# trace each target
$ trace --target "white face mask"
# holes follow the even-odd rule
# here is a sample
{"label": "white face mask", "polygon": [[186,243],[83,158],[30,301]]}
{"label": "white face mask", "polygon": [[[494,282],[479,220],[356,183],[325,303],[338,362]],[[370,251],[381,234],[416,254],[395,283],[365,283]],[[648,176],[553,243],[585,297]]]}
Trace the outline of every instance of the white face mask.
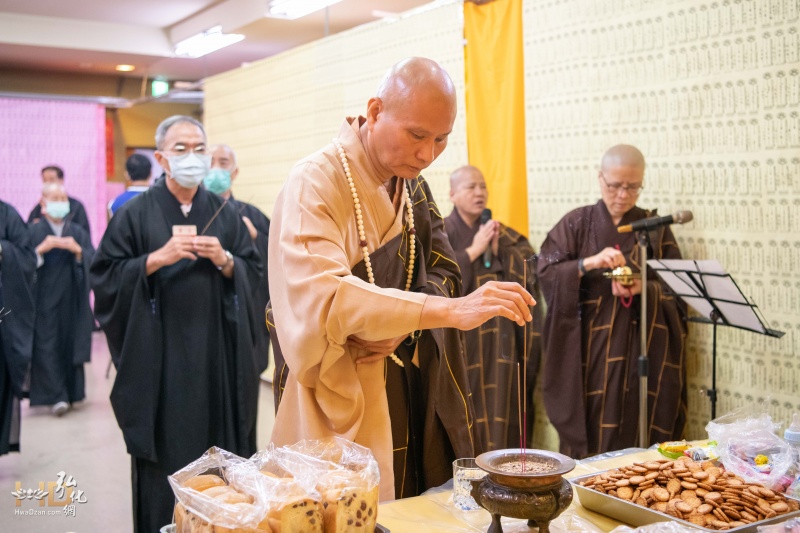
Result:
{"label": "white face mask", "polygon": [[210,168],[212,155],[196,154],[192,151],[191,153],[168,157],[170,172],[170,176],[182,187],[189,189],[198,187],[203,181]]}

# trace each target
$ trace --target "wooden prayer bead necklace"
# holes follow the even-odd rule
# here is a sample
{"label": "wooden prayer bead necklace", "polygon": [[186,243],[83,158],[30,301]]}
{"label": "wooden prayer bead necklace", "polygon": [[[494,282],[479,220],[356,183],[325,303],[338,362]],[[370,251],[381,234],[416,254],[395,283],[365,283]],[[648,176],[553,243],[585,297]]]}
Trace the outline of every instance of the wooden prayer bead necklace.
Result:
{"label": "wooden prayer bead necklace", "polygon": [[[354,183],[345,151],[338,138],[334,138],[333,142],[337,149],[348,183],[353,200],[359,237],[359,242],[367,273],[369,283],[375,285],[375,281],[367,244],[363,221],[363,216],[357,191]],[[408,261],[409,267],[404,291],[410,291],[413,278],[415,255],[415,236],[416,232],[414,224],[413,206],[409,188],[403,187],[404,202],[406,206],[407,214],[406,220],[409,228],[409,250]],[[400,366],[404,368],[404,364],[394,352],[389,357]]]}

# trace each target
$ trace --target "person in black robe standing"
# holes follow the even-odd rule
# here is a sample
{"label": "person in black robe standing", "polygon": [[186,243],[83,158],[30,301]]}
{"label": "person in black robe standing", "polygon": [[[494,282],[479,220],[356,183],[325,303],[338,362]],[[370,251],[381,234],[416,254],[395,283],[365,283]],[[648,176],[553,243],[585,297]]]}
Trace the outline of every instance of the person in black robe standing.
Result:
{"label": "person in black robe standing", "polygon": [[50,405],[54,415],[61,416],[67,412],[72,404],[85,399],[85,385],[83,364],[90,360],[92,331],[94,323],[89,303],[88,271],[94,252],[88,233],[79,225],[69,220],[69,206],[64,186],[54,183],[44,185],[41,203],[43,217],[29,227],[37,258],[37,268],[34,280],[34,290],[36,301],[36,316],[31,373],[30,406]]}
{"label": "person in black robe standing", "polygon": [[253,313],[256,324],[256,345],[255,350],[259,371],[263,372],[269,364],[270,337],[266,322],[266,308],[270,298],[269,291],[267,266],[268,240],[270,221],[257,207],[234,198],[231,189],[233,183],[238,175],[239,170],[236,155],[232,148],[223,144],[219,144],[209,147],[208,152],[212,156],[210,173],[204,178],[204,186],[210,191],[233,203],[246,226],[256,249],[264,262],[264,274],[253,296]]}
{"label": "person in black robe standing", "polygon": [[26,394],[25,383],[31,360],[34,322],[34,302],[32,288],[36,259],[26,225],[13,207],[0,200],[0,455],[20,451],[20,400]]}
{"label": "person in black robe standing", "polygon": [[[82,227],[91,239],[91,232],[88,217],[85,209],[82,203],[78,200],[72,197],[68,197],[70,211],[68,215],[65,219],[66,222],[74,223]],[[42,182],[45,185],[52,183],[64,186],[64,173],[63,169],[54,165],[43,167],[41,172]],[[41,204],[37,204],[30,213],[27,221],[29,225],[39,221],[42,217]]]}
{"label": "person in black robe standing", "polygon": [[125,205],[112,218],[91,267],[91,284],[96,296],[95,313],[105,333],[117,374],[110,400],[132,461],[132,489],[135,532],[154,532],[171,521],[174,498],[166,477],[200,456],[213,445],[246,457],[256,452],[256,426],[259,374],[256,362],[250,297],[261,278],[262,262],[234,205],[199,187],[210,166],[210,156],[205,155],[206,135],[201,123],[188,116],[172,116],[161,123],[156,132],[156,158],[167,174],[147,190]]}

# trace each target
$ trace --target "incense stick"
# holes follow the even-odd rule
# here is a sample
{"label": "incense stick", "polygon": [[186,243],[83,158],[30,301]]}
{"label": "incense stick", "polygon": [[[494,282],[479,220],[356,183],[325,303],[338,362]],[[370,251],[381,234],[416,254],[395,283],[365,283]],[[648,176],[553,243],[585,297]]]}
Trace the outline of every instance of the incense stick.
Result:
{"label": "incense stick", "polygon": [[226,198],[217,210],[209,221],[205,226],[200,234],[201,236],[204,235],[210,226],[216,218],[227,203],[228,199]]}
{"label": "incense stick", "polygon": [[[527,450],[527,370],[528,348],[528,343],[529,331],[528,322],[526,321],[524,326],[523,345],[523,366],[524,378],[523,391],[524,395],[523,404],[523,417],[525,432],[523,441],[525,446],[525,450]],[[528,291],[528,284],[527,280],[528,272],[528,263],[529,259],[524,260],[524,289]],[[523,472],[525,472],[526,451],[523,455]]]}
{"label": "incense stick", "polygon": [[251,195],[247,201],[248,202],[240,202],[241,205],[240,206],[238,211],[240,215],[248,203],[249,205],[250,203],[255,195],[256,194],[251,194]]}
{"label": "incense stick", "polygon": [[[520,453],[524,460],[523,433],[522,410],[521,404],[522,402],[521,387],[520,383],[521,377],[520,364],[521,363],[517,362],[517,378],[518,400],[518,417],[520,440]],[[524,466],[523,471],[524,473]]]}

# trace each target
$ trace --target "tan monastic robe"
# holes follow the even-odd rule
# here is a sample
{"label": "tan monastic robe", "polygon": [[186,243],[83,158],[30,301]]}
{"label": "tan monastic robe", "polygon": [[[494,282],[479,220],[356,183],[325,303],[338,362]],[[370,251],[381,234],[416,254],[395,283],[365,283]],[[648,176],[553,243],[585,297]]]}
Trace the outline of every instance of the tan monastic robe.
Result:
{"label": "tan monastic robe", "polygon": [[[287,365],[291,369],[276,417],[272,440],[277,445],[292,444],[301,439],[340,436],[370,448],[379,462],[381,473],[381,500],[394,499],[392,439],[384,376],[384,362],[356,365],[352,362],[366,353],[346,343],[349,336],[374,341],[397,337],[419,329],[421,311],[427,295],[371,285],[352,274],[352,268],[362,260],[352,198],[342,164],[333,145],[329,145],[297,163],[277,199],[270,231],[269,280],[275,324]],[[369,249],[374,251],[402,232],[404,205],[396,209],[368,159],[360,139],[357,120],[348,119],[337,136],[345,151],[361,204],[364,228]]]}

